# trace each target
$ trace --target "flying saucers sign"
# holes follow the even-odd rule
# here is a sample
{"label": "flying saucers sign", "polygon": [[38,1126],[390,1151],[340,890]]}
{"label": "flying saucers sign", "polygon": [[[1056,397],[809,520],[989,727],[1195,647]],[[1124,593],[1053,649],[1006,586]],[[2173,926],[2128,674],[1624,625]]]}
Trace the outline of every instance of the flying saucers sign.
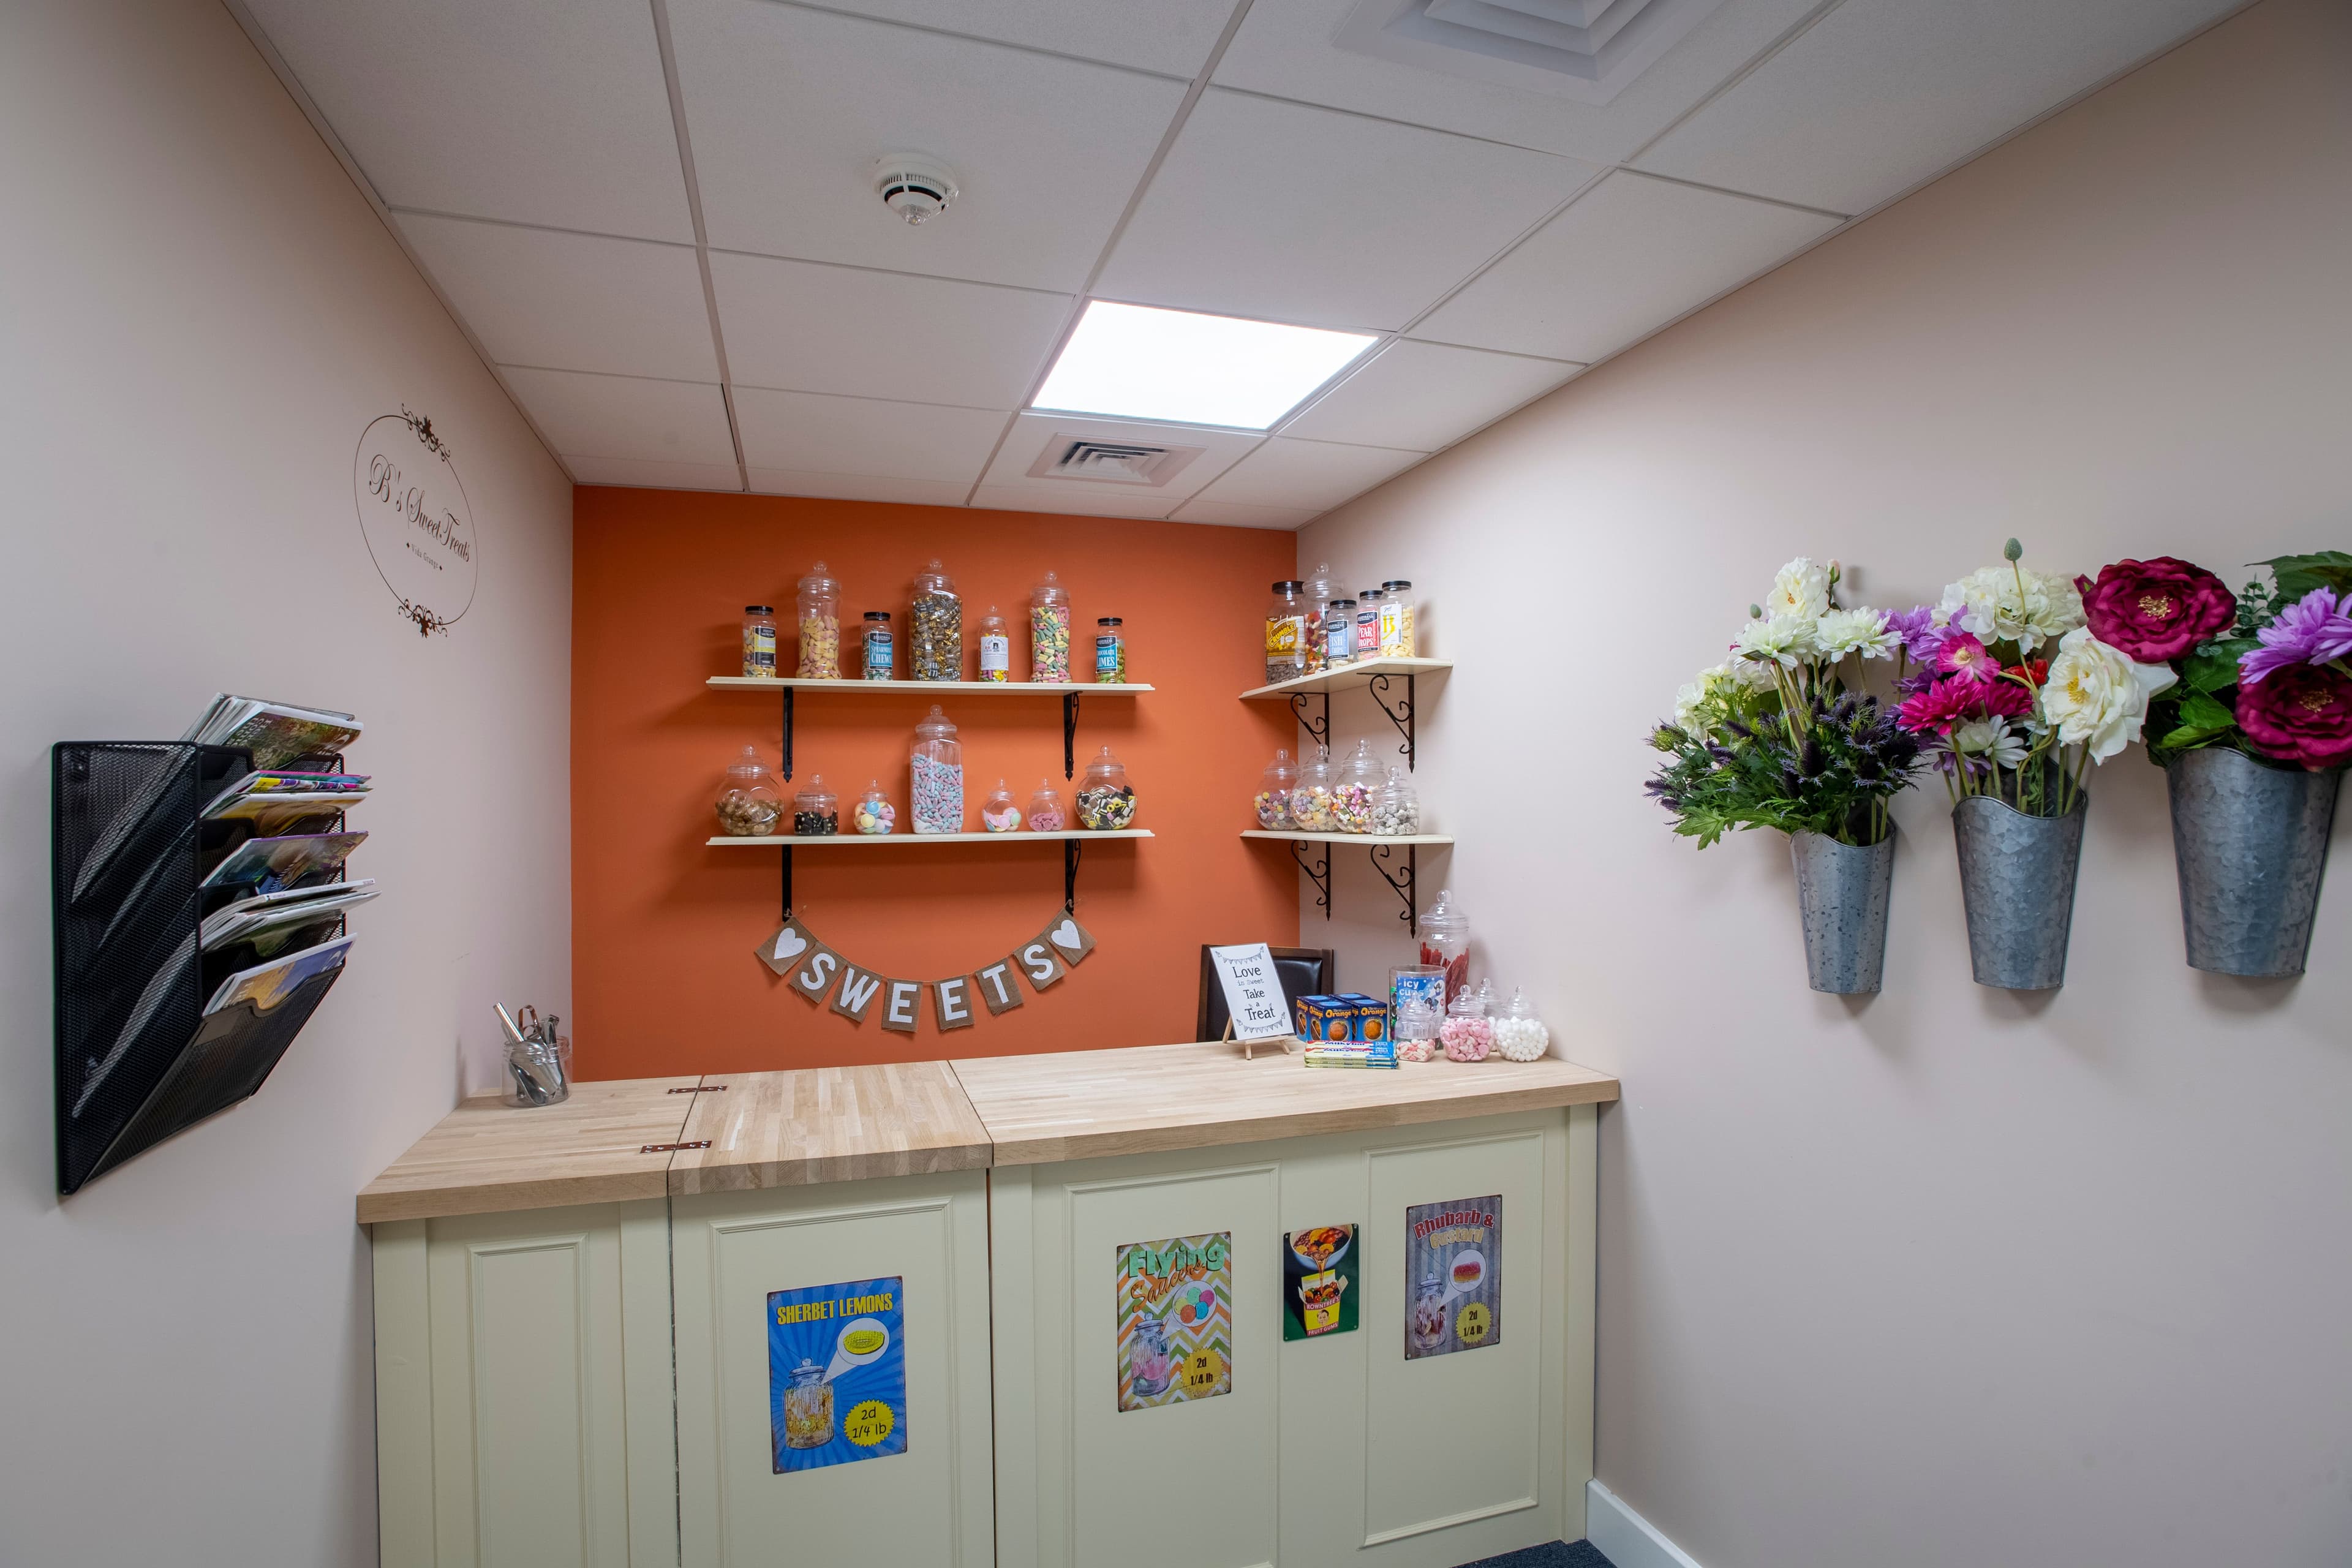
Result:
{"label": "flying saucers sign", "polygon": [[399,612],[423,634],[444,633],[466,613],[475,595],[478,574],[478,542],[470,510],[447,447],[426,418],[404,407],[400,413],[376,417],[363,430],[354,458],[354,502],[363,539],[375,567],[394,599]]}

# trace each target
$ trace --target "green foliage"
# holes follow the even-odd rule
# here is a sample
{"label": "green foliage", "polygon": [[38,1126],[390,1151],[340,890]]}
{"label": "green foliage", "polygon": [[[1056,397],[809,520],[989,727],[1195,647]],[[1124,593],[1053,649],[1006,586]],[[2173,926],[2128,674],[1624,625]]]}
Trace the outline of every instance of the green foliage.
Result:
{"label": "green foliage", "polygon": [[2329,588],[2340,595],[2352,591],[2352,554],[2336,550],[2306,554],[2283,556],[2254,563],[2270,569],[2275,584],[2276,600],[2291,604],[2317,588]]}
{"label": "green foliage", "polygon": [[1670,757],[1647,788],[1675,817],[1675,831],[1709,847],[1728,831],[1762,826],[1822,833],[1850,844],[1881,842],[1892,827],[1885,803],[1907,785],[1918,762],[1918,744],[1874,699],[1847,694],[1830,700],[1810,696],[1792,722],[1778,692],[1733,689],[1710,697],[1691,730],[1665,724],[1652,734],[1652,745]]}

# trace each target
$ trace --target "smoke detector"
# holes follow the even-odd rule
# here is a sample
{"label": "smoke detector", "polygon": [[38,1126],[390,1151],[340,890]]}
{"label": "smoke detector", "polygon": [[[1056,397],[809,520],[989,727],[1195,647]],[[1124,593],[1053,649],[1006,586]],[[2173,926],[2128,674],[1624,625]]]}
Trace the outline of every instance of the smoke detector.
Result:
{"label": "smoke detector", "polygon": [[911,225],[919,225],[944,210],[960,194],[953,172],[940,161],[919,154],[894,153],[878,160],[874,168],[877,191],[887,208]]}

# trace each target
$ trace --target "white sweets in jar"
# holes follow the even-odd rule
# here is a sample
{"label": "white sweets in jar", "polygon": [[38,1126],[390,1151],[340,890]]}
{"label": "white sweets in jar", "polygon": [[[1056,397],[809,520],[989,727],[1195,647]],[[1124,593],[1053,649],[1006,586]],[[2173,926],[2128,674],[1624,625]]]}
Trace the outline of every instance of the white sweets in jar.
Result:
{"label": "white sweets in jar", "polygon": [[1493,1035],[1496,1053],[1513,1062],[1530,1062],[1542,1058],[1549,1047],[1549,1032],[1526,999],[1523,989],[1516,989],[1507,1014],[1494,1021]]}

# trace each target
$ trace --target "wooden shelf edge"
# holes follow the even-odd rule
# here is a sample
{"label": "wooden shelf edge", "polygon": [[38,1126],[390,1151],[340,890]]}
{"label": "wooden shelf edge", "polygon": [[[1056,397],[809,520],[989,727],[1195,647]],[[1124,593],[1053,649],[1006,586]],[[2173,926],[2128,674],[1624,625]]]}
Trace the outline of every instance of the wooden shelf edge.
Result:
{"label": "wooden shelf edge", "polygon": [[975,843],[1009,844],[1154,838],[1155,833],[1149,829],[1080,830],[1048,833],[1024,831],[992,833],[859,835],[855,833],[816,836],[781,834],[760,837],[715,836],[706,838],[706,847],[750,847],[971,844]]}
{"label": "wooden shelf edge", "polygon": [[1296,693],[1326,692],[1367,684],[1377,675],[1420,675],[1451,670],[1453,661],[1429,658],[1391,658],[1353,663],[1337,673],[1326,671],[1240,692],[1241,700],[1286,699]]}
{"label": "wooden shelf edge", "polygon": [[829,679],[788,678],[707,677],[707,688],[738,690],[855,690],[868,693],[945,693],[1008,696],[1131,695],[1156,691],[1156,687],[1147,683],[1065,683],[886,680],[867,680],[845,678]]}
{"label": "wooden shelf edge", "polygon": [[1377,835],[1266,830],[1241,830],[1240,836],[1245,838],[1280,841],[1419,847],[1449,846],[1456,842],[1452,836],[1424,835],[1385,837]]}

